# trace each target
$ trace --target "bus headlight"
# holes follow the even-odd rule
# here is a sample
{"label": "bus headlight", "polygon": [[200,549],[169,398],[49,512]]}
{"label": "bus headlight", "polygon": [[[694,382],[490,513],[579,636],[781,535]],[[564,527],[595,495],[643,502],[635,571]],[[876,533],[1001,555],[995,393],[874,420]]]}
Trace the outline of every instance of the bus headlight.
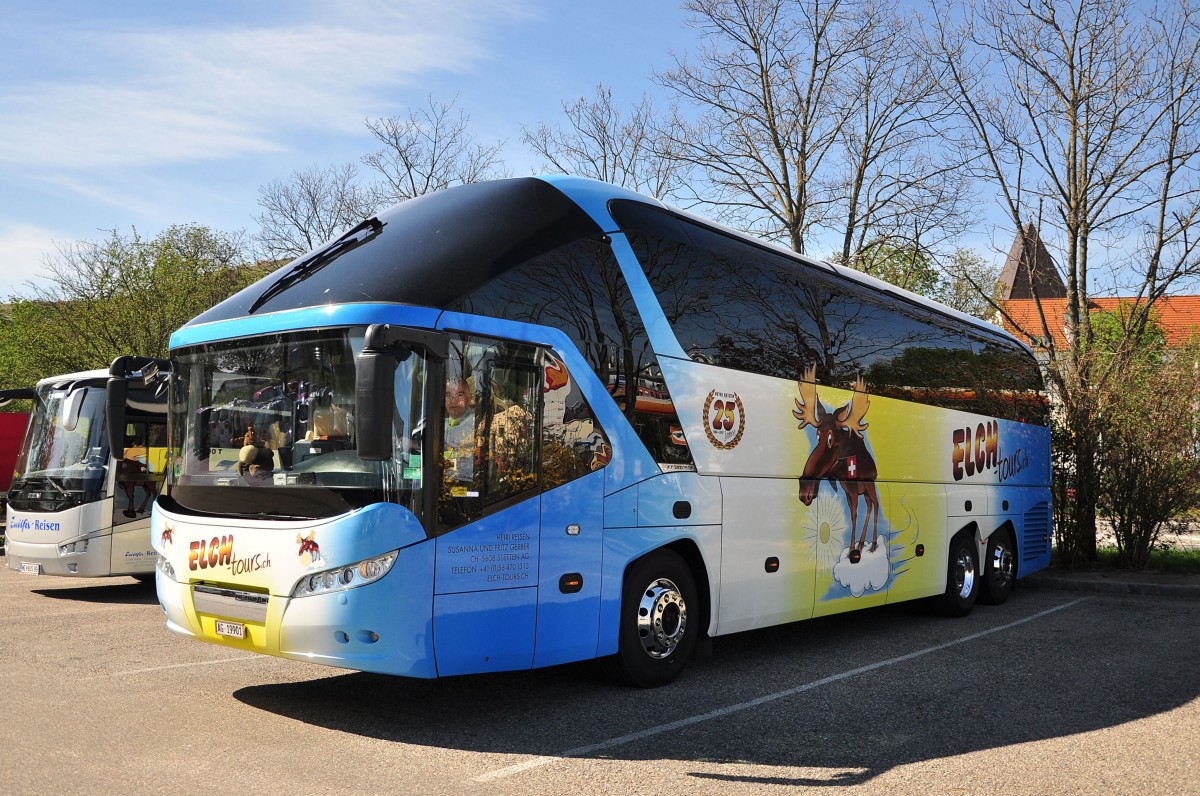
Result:
{"label": "bus headlight", "polygon": [[397,550],[355,563],[313,573],[302,578],[293,589],[291,597],[301,597],[340,591],[365,585],[381,578],[389,572],[399,554]]}
{"label": "bus headlight", "polygon": [[59,555],[79,554],[87,552],[90,541],[86,538],[75,542],[63,544],[59,546]]}
{"label": "bus headlight", "polygon": [[171,563],[164,557],[160,555],[157,561],[157,565],[158,569],[164,576],[172,581],[176,581],[175,572]]}

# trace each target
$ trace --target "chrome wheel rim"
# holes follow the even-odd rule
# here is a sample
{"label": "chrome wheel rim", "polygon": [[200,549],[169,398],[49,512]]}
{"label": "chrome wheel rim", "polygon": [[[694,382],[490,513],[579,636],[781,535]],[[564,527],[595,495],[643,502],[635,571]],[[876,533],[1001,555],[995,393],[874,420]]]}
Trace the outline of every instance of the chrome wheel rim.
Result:
{"label": "chrome wheel rim", "polygon": [[637,619],[639,638],[645,652],[652,658],[661,659],[671,655],[685,636],[687,621],[687,611],[685,601],[677,586],[669,579],[659,578],[646,588],[639,603]]}
{"label": "chrome wheel rim", "polygon": [[1011,583],[1014,577],[1014,556],[1008,545],[1002,540],[995,543],[991,557],[991,568],[997,585],[1005,586]]}
{"label": "chrome wheel rim", "polygon": [[962,548],[958,553],[955,569],[958,595],[961,599],[967,599],[974,589],[975,571],[974,561],[968,549]]}

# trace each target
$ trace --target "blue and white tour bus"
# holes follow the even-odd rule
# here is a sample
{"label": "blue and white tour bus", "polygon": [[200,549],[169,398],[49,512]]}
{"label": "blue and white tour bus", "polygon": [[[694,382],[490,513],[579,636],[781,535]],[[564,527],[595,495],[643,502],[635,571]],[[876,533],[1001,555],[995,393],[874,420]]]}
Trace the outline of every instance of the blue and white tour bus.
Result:
{"label": "blue and white tour bus", "polygon": [[345,668],[423,678],[530,668],[605,657],[628,682],[650,687],[674,679],[695,649],[717,636],[892,602],[928,598],[948,614],[963,615],[979,600],[1003,603],[1017,580],[1047,565],[1050,553],[1050,438],[1042,379],[1030,350],[1000,329],[856,272],[794,254],[619,188],[574,177],[530,177],[456,187],[400,203],[217,305],[172,334],[168,476],[153,511],[152,543],[160,556],[157,586],[169,630],[214,644]]}

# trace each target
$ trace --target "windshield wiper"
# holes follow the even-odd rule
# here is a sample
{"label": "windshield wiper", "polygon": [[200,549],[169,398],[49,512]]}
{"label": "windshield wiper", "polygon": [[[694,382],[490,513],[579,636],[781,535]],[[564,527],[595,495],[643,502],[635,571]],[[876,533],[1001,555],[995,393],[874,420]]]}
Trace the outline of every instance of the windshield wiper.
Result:
{"label": "windshield wiper", "polygon": [[[345,253],[367,242],[380,233],[384,224],[375,215],[356,225],[326,247],[298,262],[265,290],[248,309],[248,315],[254,312],[272,298],[307,278]],[[358,237],[364,231],[368,231],[365,236]]]}
{"label": "windshield wiper", "polygon": [[64,497],[70,497],[71,493],[68,491],[51,476],[47,475],[42,475],[46,482],[60,493]]}

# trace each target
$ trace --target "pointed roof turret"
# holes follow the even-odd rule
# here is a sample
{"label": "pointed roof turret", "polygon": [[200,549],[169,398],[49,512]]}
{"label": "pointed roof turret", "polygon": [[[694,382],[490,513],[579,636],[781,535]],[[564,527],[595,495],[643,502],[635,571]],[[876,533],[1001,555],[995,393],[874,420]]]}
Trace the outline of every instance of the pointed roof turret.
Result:
{"label": "pointed roof turret", "polygon": [[998,281],[1005,286],[1001,299],[1031,299],[1036,297],[1042,299],[1067,297],[1066,288],[1053,259],[1044,245],[1034,224],[1029,223],[1015,239]]}

